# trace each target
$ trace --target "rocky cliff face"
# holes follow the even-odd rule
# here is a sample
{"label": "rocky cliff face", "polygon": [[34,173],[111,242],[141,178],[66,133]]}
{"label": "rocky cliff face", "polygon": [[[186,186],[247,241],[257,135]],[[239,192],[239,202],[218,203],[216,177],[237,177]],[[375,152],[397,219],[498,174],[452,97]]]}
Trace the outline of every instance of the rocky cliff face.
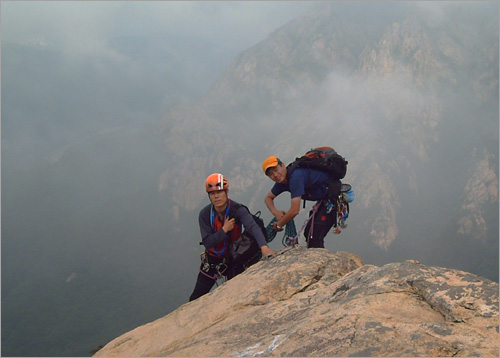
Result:
{"label": "rocky cliff face", "polygon": [[498,202],[498,18],[493,7],[451,3],[435,8],[412,3],[362,4],[323,3],[273,33],[268,38],[236,58],[210,92],[191,106],[174,110],[165,117],[163,132],[168,153],[176,164],[164,170],[159,186],[161,190],[171,190],[176,205],[187,210],[194,210],[200,207],[204,198],[201,181],[212,172],[221,171],[231,180],[232,194],[260,210],[263,198],[271,185],[259,169],[262,160],[273,153],[287,163],[314,146],[331,145],[350,160],[346,181],[355,186],[357,216],[363,224],[359,237],[369,237],[372,243],[385,251],[396,242],[401,231],[414,231],[406,223],[417,220],[437,236],[467,235],[467,239],[498,241],[497,222]]}
{"label": "rocky cliff face", "polygon": [[198,299],[186,304],[164,317],[126,333],[107,344],[95,356],[349,356],[499,356],[498,298],[498,284],[466,272],[422,265],[415,261],[388,264],[381,267],[363,264],[357,256],[343,252],[331,253],[324,249],[307,249],[300,247],[284,252],[271,260],[263,260],[238,276]]}

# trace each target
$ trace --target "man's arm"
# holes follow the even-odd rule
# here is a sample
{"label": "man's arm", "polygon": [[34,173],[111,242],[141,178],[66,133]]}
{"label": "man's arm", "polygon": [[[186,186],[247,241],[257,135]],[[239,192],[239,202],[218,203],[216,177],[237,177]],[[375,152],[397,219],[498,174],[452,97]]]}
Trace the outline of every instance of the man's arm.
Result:
{"label": "man's arm", "polygon": [[238,217],[239,221],[243,224],[244,229],[250,231],[260,248],[263,256],[270,255],[274,255],[275,251],[271,250],[268,245],[264,236],[259,226],[254,220],[249,212],[243,207],[239,207],[235,213]]}
{"label": "man's arm", "polygon": [[277,221],[276,225],[278,229],[283,227],[289,222],[293,220],[295,216],[299,215],[300,209],[301,197],[299,196],[300,197],[292,198],[291,201],[290,208],[282,218]]}
{"label": "man's arm", "polygon": [[291,199],[291,204],[289,209],[286,213],[283,211],[278,211],[274,204],[274,199],[276,196],[270,191],[267,195],[265,199],[265,203],[269,210],[275,217],[277,221],[276,225],[282,228],[296,216],[300,213],[300,206],[301,198],[300,196]]}
{"label": "man's arm", "polygon": [[276,196],[270,191],[265,198],[265,203],[270,212],[275,216],[276,220],[280,220],[286,213],[282,211],[277,210],[274,204],[274,199]]}

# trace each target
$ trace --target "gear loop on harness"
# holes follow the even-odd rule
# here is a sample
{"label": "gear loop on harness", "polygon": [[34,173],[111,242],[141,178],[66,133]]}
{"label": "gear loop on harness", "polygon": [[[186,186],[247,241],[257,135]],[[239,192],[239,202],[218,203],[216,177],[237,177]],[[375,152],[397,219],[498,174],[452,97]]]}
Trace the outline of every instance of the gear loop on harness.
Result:
{"label": "gear loop on harness", "polygon": [[[208,262],[208,255],[205,250],[200,256],[201,260],[200,272],[207,277],[214,280],[216,286],[218,286],[217,279],[225,279],[226,277],[224,274],[228,268],[227,264],[225,263],[225,259],[221,262],[216,264]],[[213,276],[209,275],[210,269],[215,269],[216,273]]]}

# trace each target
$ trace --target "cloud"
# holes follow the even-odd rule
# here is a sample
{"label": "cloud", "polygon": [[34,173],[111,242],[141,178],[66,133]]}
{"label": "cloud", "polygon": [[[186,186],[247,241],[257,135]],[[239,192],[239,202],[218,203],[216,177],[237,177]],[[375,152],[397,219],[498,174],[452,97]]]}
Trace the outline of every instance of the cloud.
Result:
{"label": "cloud", "polygon": [[254,2],[240,1],[236,2],[173,1],[137,2],[122,1],[100,2],[59,1],[55,2],[20,2],[2,2],[2,36],[5,41],[22,42],[29,41],[34,36],[42,36],[48,41],[62,44],[76,50],[97,51],[103,50],[101,44],[115,36],[144,35],[158,33],[190,33],[209,38],[217,37],[222,41],[229,41],[231,46],[239,45],[242,50],[265,38],[270,32],[283,25],[310,6],[310,2]]}

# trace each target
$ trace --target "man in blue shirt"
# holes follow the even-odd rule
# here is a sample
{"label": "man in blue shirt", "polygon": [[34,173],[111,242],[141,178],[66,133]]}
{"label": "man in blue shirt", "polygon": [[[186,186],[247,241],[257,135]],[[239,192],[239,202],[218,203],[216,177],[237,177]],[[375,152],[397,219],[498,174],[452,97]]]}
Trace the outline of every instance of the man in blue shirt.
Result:
{"label": "man in blue shirt", "polygon": [[[308,248],[315,247],[324,248],[324,238],[333,225],[336,224],[336,208],[328,210],[328,199],[333,198],[332,203],[336,205],[336,198],[339,194],[341,185],[340,180],[331,178],[329,174],[321,170],[302,168],[297,168],[290,172],[284,164],[275,156],[270,156],[262,164],[262,168],[265,174],[276,183],[275,184],[265,198],[265,204],[277,220],[274,226],[276,231],[281,231],[286,224],[292,220],[299,214],[301,200],[315,201],[319,201],[319,206],[313,220],[309,221],[304,232]],[[274,198],[286,191],[290,192],[291,196],[291,203],[288,211],[281,211],[276,208],[274,204]]]}

